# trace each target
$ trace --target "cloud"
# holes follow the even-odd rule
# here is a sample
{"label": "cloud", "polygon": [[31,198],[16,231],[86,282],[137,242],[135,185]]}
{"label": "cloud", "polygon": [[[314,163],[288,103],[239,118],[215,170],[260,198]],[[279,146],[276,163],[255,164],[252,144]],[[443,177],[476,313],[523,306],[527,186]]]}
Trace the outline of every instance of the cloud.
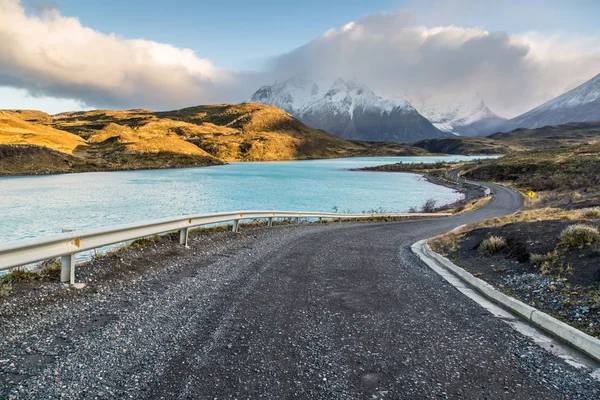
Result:
{"label": "cloud", "polygon": [[75,18],[63,16],[54,2],[34,3],[34,15],[28,15],[19,0],[0,0],[0,85],[27,90],[33,96],[73,99],[88,107],[105,108],[136,108],[171,109],[198,104],[243,101],[262,85],[295,76],[357,79],[370,86],[378,93],[389,95],[405,93],[412,99],[440,97],[450,101],[477,93],[493,111],[508,117],[524,112],[600,73],[600,38],[560,33],[550,36],[535,32],[513,35],[476,28],[448,25],[433,27],[420,26],[410,12],[373,14],[330,30],[299,48],[271,59],[263,71],[234,71],[216,67],[210,60],[198,57],[192,50],[142,39],[126,39],[113,34],[106,34],[84,26]]}
{"label": "cloud", "polygon": [[16,0],[0,0],[0,85],[24,88],[34,95],[79,99],[87,105],[98,107],[150,107],[159,109],[180,107],[194,104],[224,101],[239,95],[236,91],[243,87],[239,81],[243,75],[215,67],[209,60],[200,58],[191,50],[141,39],[124,39],[112,34],[105,34],[83,26],[77,19],[62,16],[56,7],[44,5],[39,9],[38,15],[27,15],[21,3]]}
{"label": "cloud", "polygon": [[412,98],[435,96],[452,97],[480,95],[495,112],[510,117],[528,110],[600,73],[600,38],[583,38],[560,34],[550,38],[535,32],[519,35],[509,35],[504,32],[489,32],[481,28],[467,28],[456,26],[425,27],[415,25],[411,14],[400,12],[375,14],[326,32],[319,38],[273,61],[273,73],[280,79],[290,75],[329,78],[340,77],[361,80],[380,93],[406,93]]}
{"label": "cloud", "polygon": [[29,6],[37,13],[39,14],[43,14],[47,12],[51,12],[58,11],[59,7],[58,3],[54,2],[42,1],[40,2],[33,2],[25,3]]}

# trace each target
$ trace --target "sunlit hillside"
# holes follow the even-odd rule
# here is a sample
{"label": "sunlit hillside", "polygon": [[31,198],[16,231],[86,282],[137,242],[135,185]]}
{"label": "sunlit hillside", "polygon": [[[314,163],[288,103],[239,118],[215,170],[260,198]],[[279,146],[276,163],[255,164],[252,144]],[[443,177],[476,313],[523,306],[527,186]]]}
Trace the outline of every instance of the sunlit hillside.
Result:
{"label": "sunlit hillside", "polygon": [[[0,146],[12,146],[4,149],[0,173],[38,173],[130,169],[187,167],[221,164],[228,161],[267,161],[343,157],[366,155],[428,155],[426,150],[395,143],[375,143],[347,141],[320,130],[313,130],[277,107],[255,104],[197,106],[173,111],[158,112],[140,109],[120,111],[105,110],[70,112],[53,115],[31,110],[2,111],[0,123]],[[49,149],[60,153],[48,153]],[[61,153],[70,157],[64,158]]]}
{"label": "sunlit hillside", "polygon": [[72,154],[77,147],[86,145],[86,141],[77,135],[34,122],[29,122],[23,119],[30,117],[38,118],[44,113],[34,112],[22,112],[0,111],[0,144],[23,145],[33,145],[45,147],[65,153]]}

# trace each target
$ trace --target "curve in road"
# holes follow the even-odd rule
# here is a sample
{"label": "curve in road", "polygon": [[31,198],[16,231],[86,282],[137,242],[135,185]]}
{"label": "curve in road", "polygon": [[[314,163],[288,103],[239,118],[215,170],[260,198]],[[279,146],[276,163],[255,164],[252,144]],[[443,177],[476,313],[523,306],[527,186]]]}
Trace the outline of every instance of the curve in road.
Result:
{"label": "curve in road", "polygon": [[[99,397],[172,398],[300,398],[304,399],[393,398],[599,398],[600,386],[585,373],[569,366],[502,323],[440,278],[409,250],[415,241],[448,231],[463,224],[515,212],[522,207],[522,196],[507,188],[487,183],[494,193],[492,201],[477,210],[451,218],[380,223],[310,225],[296,228],[257,229],[250,237],[210,255],[190,257],[189,262],[165,274],[128,283],[111,292],[100,291],[57,315],[43,310],[38,323],[28,327],[29,345],[40,345],[42,338],[63,328],[72,341],[56,357],[21,383],[23,395],[87,398]],[[2,394],[17,393],[19,382],[3,386]],[[98,310],[111,317],[94,325],[90,312],[98,318]],[[7,343],[0,350],[8,351]]]}

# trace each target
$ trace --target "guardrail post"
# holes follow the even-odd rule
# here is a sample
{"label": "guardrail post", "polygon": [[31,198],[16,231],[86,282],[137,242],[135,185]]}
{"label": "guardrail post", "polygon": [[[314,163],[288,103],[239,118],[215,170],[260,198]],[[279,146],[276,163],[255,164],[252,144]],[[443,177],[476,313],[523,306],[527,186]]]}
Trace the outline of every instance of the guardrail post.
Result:
{"label": "guardrail post", "polygon": [[74,272],[75,266],[74,259],[74,255],[66,255],[61,257],[61,283],[70,283],[74,277]]}
{"label": "guardrail post", "polygon": [[269,217],[268,220],[268,226],[271,227],[273,222],[273,218],[271,217]]}
{"label": "guardrail post", "polygon": [[180,230],[180,237],[179,241],[181,245],[188,246],[188,237],[189,232],[188,228],[184,228]]}
{"label": "guardrail post", "polygon": [[69,255],[61,256],[61,283],[67,285],[67,284],[76,289],[82,289],[87,285],[84,283],[75,283],[75,257],[74,253]]}
{"label": "guardrail post", "polygon": [[234,220],[233,223],[232,231],[234,232],[238,232],[239,228],[239,220]]}

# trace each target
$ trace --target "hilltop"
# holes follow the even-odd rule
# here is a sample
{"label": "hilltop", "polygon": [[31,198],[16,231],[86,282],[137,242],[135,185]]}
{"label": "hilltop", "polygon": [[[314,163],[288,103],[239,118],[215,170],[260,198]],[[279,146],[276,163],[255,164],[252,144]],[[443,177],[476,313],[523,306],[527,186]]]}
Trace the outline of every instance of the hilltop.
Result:
{"label": "hilltop", "polygon": [[20,174],[133,169],[167,168],[217,165],[232,161],[269,161],[377,155],[427,155],[427,151],[409,146],[387,143],[353,142],[336,137],[324,131],[310,128],[287,113],[273,106],[248,103],[236,105],[209,105],[162,112],[140,109],[122,111],[104,110],[69,112],[53,115],[31,110],[0,110],[0,174]]}

